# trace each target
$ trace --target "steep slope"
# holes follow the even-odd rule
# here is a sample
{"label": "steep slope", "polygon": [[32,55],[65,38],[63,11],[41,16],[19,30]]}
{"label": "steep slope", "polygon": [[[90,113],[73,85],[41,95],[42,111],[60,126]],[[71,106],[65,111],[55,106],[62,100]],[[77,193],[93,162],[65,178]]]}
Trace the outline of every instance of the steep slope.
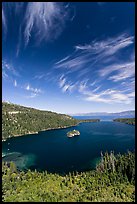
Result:
{"label": "steep slope", "polygon": [[70,126],[77,125],[77,120],[73,118],[70,116],[63,114],[58,114],[54,112],[48,111],[43,111],[32,108],[29,108],[18,105],[13,104],[4,102],[2,102],[2,139],[5,140],[9,137],[16,136],[33,133],[44,130],[51,129],[61,128]]}
{"label": "steep slope", "polygon": [[48,173],[47,171],[43,172],[33,171],[28,170],[28,172],[18,171],[13,162],[9,165],[2,163],[2,182],[3,202],[135,202],[135,153],[129,152],[127,154],[119,155],[121,154],[115,155],[111,152],[110,154],[106,153],[103,155],[101,163],[98,164],[95,171],[79,172],[81,173],[75,172],[64,175],[54,174]]}

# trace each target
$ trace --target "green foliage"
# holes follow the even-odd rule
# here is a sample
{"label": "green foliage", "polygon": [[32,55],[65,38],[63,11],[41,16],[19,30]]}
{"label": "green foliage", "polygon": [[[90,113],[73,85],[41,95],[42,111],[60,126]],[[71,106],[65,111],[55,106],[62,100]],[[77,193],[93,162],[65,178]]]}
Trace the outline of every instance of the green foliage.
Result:
{"label": "green foliage", "polygon": [[119,152],[119,154],[115,156],[113,152],[110,153],[110,156],[107,152],[103,155],[101,152],[101,161],[96,167],[97,172],[101,172],[100,173],[104,172],[109,174],[109,175],[112,179],[112,181],[116,181],[118,180],[122,182],[127,180],[132,183],[134,184],[135,180],[135,153],[130,153],[132,152],[128,151],[129,152],[122,155]]}
{"label": "green foliage", "polygon": [[113,121],[126,123],[126,124],[135,125],[135,118],[116,118],[118,119],[114,119]]}
{"label": "green foliage", "polygon": [[100,119],[77,119],[77,120],[79,123],[90,122],[100,122]]}
{"label": "green foliage", "polygon": [[21,106],[13,104],[9,104],[3,101],[2,106],[2,139],[5,140],[9,137],[17,136],[22,135],[33,133],[35,133],[43,130],[61,128],[65,127],[74,126],[78,124],[77,120],[76,120],[70,116],[63,114],[58,114],[53,112],[37,110],[32,108],[28,108]]}
{"label": "green foliage", "polygon": [[[101,154],[101,162],[97,166],[95,171],[70,173],[64,176],[43,172],[32,171],[28,170],[28,172],[18,171],[14,163],[2,163],[2,181],[3,201],[6,202],[72,202],[123,202],[121,201],[130,202],[135,201],[135,154],[130,152],[122,155],[119,154],[115,156],[113,152],[109,153]],[[2,104],[2,138],[6,139],[10,136],[22,135],[49,129],[59,128],[76,125],[79,123],[85,121],[81,120],[76,120],[69,116],[48,111],[42,111],[13,104],[3,103]],[[135,119],[118,119],[114,121],[124,122],[131,124],[135,124]],[[100,120],[87,120],[85,122],[96,122]]]}
{"label": "green foliage", "polygon": [[97,119],[77,120],[70,116],[63,114],[58,114],[54,112],[48,111],[43,111],[32,108],[29,108],[14,104],[3,102],[2,103],[2,139],[5,140],[10,137],[13,137],[32,133],[36,133],[43,130],[53,129],[74,126],[82,122],[97,122],[100,120],[98,119]]}
{"label": "green foliage", "polygon": [[[27,172],[18,172],[14,164],[12,162],[9,167],[5,162],[2,166],[3,167],[2,171],[3,175],[2,177],[3,199],[4,202],[49,202],[124,202],[135,202],[135,189],[134,185],[135,177],[135,166],[134,168],[135,161],[135,157],[134,153],[128,152],[128,154],[114,156],[114,155],[111,151],[111,154],[105,153],[105,155],[102,154],[103,161],[98,165],[104,164],[104,169],[100,171],[99,165],[96,171],[83,172],[79,173],[77,172],[68,174],[63,176],[56,174],[47,173],[46,171],[41,173],[36,171],[32,171],[28,170]],[[113,160],[115,162],[113,170]],[[129,169],[129,174],[127,173]]]}

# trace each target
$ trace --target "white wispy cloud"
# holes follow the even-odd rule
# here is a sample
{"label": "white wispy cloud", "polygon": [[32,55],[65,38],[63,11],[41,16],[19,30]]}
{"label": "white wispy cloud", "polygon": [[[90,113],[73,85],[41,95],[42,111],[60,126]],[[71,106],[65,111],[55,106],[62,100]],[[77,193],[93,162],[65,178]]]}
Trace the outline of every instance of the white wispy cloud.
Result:
{"label": "white wispy cloud", "polygon": [[[107,38],[101,41],[94,40],[90,44],[78,45],[74,47],[76,49],[71,54],[58,61],[54,65],[54,71],[58,70],[60,74],[65,73],[60,80],[60,87],[62,91],[66,92],[69,88],[73,80],[74,81],[80,81],[75,85],[75,89],[72,88],[72,92],[74,90],[80,91],[78,92],[83,95],[85,100],[92,101],[102,102],[107,103],[131,103],[133,100],[133,94],[130,94],[134,91],[129,80],[134,79],[135,73],[134,51],[133,48],[129,56],[126,60],[122,58],[120,59],[121,54],[130,46],[134,44],[134,37],[124,33],[120,35],[112,38]],[[127,79],[127,86],[120,83]],[[82,82],[88,78],[88,83]]]}
{"label": "white wispy cloud", "polygon": [[36,94],[44,92],[40,89],[31,87],[30,84],[28,84],[25,86],[25,90],[30,91]]}
{"label": "white wispy cloud", "polygon": [[55,68],[62,68],[71,69],[72,73],[73,72],[80,69],[82,67],[89,61],[91,61],[85,56],[75,56],[74,58],[72,57],[68,60],[59,60],[63,62],[60,62],[59,64],[59,62],[55,64]]}
{"label": "white wispy cloud", "polygon": [[68,56],[55,63],[55,68],[62,68],[71,69],[71,73],[72,72],[82,69],[84,66],[84,70],[86,68],[89,68],[93,70],[95,66],[97,66],[101,63],[107,62],[106,61],[107,59],[111,57],[112,57],[113,60],[114,54],[116,54],[124,48],[129,46],[134,43],[134,38],[133,36],[129,36],[126,34],[122,34],[119,36],[114,38],[110,38],[105,40],[99,41],[94,41],[89,44],[83,45],[79,45],[75,46],[75,52]]}
{"label": "white wispy cloud", "polygon": [[101,87],[101,85],[97,87],[93,90],[93,93],[98,91]]}
{"label": "white wispy cloud", "polygon": [[114,81],[115,82],[123,80],[131,77],[134,78],[135,74],[135,62],[133,62],[129,63],[123,64],[123,68],[122,66],[121,69],[117,69],[118,71],[118,73],[114,75],[109,77],[108,79]]}
{"label": "white wispy cloud", "polygon": [[[3,28],[6,33],[11,32],[12,32],[12,31],[8,29],[10,21],[9,19],[11,19],[15,14],[16,18],[19,18],[20,16],[24,16],[23,13],[25,9],[23,8],[24,2],[3,2],[2,5],[2,20]],[[16,57],[18,57],[21,45],[21,39],[23,31],[23,29],[21,33],[22,23],[19,23],[16,22],[16,29],[13,30],[17,30],[17,35],[16,39],[18,40],[16,47]],[[6,35],[4,35],[4,36],[6,40]],[[24,20],[22,19],[21,19],[21,22]]]}
{"label": "white wispy cloud", "polygon": [[[5,28],[8,32],[8,22],[9,18],[11,18],[14,13],[18,19],[19,14],[20,15],[22,15],[22,13],[23,13],[25,9],[23,8],[24,2],[2,2],[2,23],[4,27],[4,30]],[[21,22],[19,25],[21,26]]]}
{"label": "white wispy cloud", "polygon": [[67,84],[63,86],[62,91],[65,92],[70,89],[68,88],[70,87],[69,84]]}
{"label": "white wispy cloud", "polygon": [[[134,98],[134,92],[126,94],[128,93],[124,92],[126,93],[121,92],[123,91],[111,89],[107,89],[107,90],[101,92],[97,94],[92,91],[86,90],[82,90],[82,94],[84,94],[85,95],[84,100],[88,101],[99,102],[114,104],[112,103],[118,103],[131,104],[129,103],[133,102]],[[80,88],[79,91],[81,91]]]}
{"label": "white wispy cloud", "polygon": [[70,55],[62,59],[55,63],[55,65],[59,64],[66,60],[70,57]]}
{"label": "white wispy cloud", "polygon": [[17,82],[18,81],[14,80],[14,87],[17,87]]}
{"label": "white wispy cloud", "polygon": [[22,39],[22,34],[21,29],[22,29],[20,25],[19,30],[19,34],[17,46],[16,51],[16,57],[18,57],[21,47]]}
{"label": "white wispy cloud", "polygon": [[117,87],[113,88],[102,89],[102,85],[98,85],[98,81],[97,80],[93,81],[90,85],[88,83],[82,82],[79,85],[78,91],[84,96],[83,99],[84,100],[94,102],[100,102],[112,104],[116,103],[120,103],[129,104],[133,102],[135,97],[135,82],[134,78],[131,78],[130,81],[124,82],[119,86],[119,84]]}
{"label": "white wispy cloud", "polygon": [[5,71],[6,70],[2,70],[2,77],[3,79],[7,79],[8,77],[8,76]]}
{"label": "white wispy cloud", "polygon": [[120,36],[113,38],[109,38],[105,40],[99,41],[94,41],[90,44],[83,45],[79,45],[75,46],[75,49],[78,50],[84,50],[92,52],[95,54],[100,53],[105,51],[105,55],[110,55],[115,53],[119,50],[130,45],[131,44],[133,44],[134,40],[134,36],[129,36],[126,34],[121,34]]}
{"label": "white wispy cloud", "polygon": [[18,42],[16,44],[16,49],[15,54],[17,58],[19,54],[21,49],[28,44],[31,37],[32,35],[35,39],[35,45],[39,45],[41,41],[52,41],[54,40],[61,34],[65,27],[66,20],[70,20],[69,17],[69,8],[62,2],[59,3],[55,2],[26,2],[28,3],[20,2],[3,2],[2,7],[2,27],[4,31],[5,32],[9,32],[8,29],[8,21],[14,13],[17,19],[20,14],[21,22],[16,24],[16,29],[18,33],[18,39],[17,37]]}
{"label": "white wispy cloud", "polygon": [[90,86],[94,86],[97,82],[97,80],[93,81],[91,84],[90,82]]}
{"label": "white wispy cloud", "polygon": [[[96,80],[92,83],[93,85],[94,86],[89,86],[86,82],[85,84],[81,83],[80,82],[78,91],[84,96],[83,99],[84,100],[94,102],[101,102],[110,104],[121,103],[125,104],[129,104],[133,102],[134,102],[135,96],[135,81],[133,78],[129,81],[117,86],[104,89],[102,89],[102,85],[99,86],[97,81]],[[94,88],[95,86],[96,84],[96,88]]]}
{"label": "white wispy cloud", "polygon": [[35,88],[33,87],[28,83],[27,85],[23,86],[21,86],[21,88],[26,90],[26,91],[30,94],[24,97],[28,98],[32,98],[37,97],[41,94],[45,92],[39,88]]}
{"label": "white wispy cloud", "polygon": [[21,83],[17,83],[17,79],[16,81],[15,76],[17,77],[21,76],[20,75],[16,70],[12,64],[8,63],[7,62],[3,60],[2,63],[2,76],[4,80],[7,80],[11,82],[12,83],[14,87],[19,87],[17,88],[23,89],[29,92],[30,94],[30,95],[26,97],[31,98],[33,98],[40,95],[41,94],[45,92],[39,88],[33,87],[28,83],[25,85],[21,85]]}
{"label": "white wispy cloud", "polygon": [[64,75],[62,75],[59,80],[59,85],[61,88],[65,85],[66,79],[65,80]]}
{"label": "white wispy cloud", "polygon": [[77,84],[78,83],[71,83],[73,82],[66,80],[68,79],[63,76],[65,75],[63,75],[59,78],[58,82],[60,89],[61,87],[62,92],[68,92],[66,91],[72,92],[75,88],[76,90]]}
{"label": "white wispy cloud", "polygon": [[68,84],[64,85],[64,87],[62,89],[63,92],[67,92],[66,91],[72,92],[75,88],[76,90],[76,84]]}
{"label": "white wispy cloud", "polygon": [[25,38],[25,41],[26,45],[27,45],[32,34],[33,29],[35,29],[35,36],[40,43],[43,40],[47,40],[56,39],[61,33],[64,27],[65,22],[67,15],[67,11],[65,7],[64,7],[62,3],[50,2],[29,2],[27,6],[25,17],[25,19],[26,25],[24,34]]}
{"label": "white wispy cloud", "polygon": [[76,15],[76,11],[75,7],[73,7],[72,12],[73,12],[71,17],[70,20],[71,21],[73,21],[75,19]]}
{"label": "white wispy cloud", "polygon": [[13,77],[11,76],[15,76],[19,77],[21,75],[19,73],[12,64],[8,63],[6,62],[8,61],[3,60],[2,63],[2,75],[4,79],[9,78]]}
{"label": "white wispy cloud", "polygon": [[75,46],[76,51],[79,50],[88,50],[92,49],[92,46],[87,44],[88,45],[79,45]]}
{"label": "white wispy cloud", "polygon": [[102,77],[106,77],[115,72],[117,72],[117,74],[113,74],[113,76],[110,76],[108,79],[110,80],[117,81],[125,79],[130,77],[134,77],[135,75],[135,61],[127,61],[129,62],[125,62],[117,64],[110,65],[105,67],[98,71],[99,75]]}
{"label": "white wispy cloud", "polygon": [[5,12],[4,14],[4,9],[2,7],[2,21],[3,29],[6,30],[7,28],[6,21]]}
{"label": "white wispy cloud", "polygon": [[87,81],[82,81],[79,83],[79,87],[77,88],[79,88],[79,92],[81,92],[81,93],[85,92],[86,89],[87,91],[88,86],[87,85]]}

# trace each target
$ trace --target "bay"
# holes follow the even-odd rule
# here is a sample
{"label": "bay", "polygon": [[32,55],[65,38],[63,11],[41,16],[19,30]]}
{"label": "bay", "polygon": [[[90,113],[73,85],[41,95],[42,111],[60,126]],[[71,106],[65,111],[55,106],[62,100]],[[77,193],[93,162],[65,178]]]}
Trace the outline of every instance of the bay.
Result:
{"label": "bay", "polygon": [[[84,171],[92,169],[95,169],[96,164],[100,161],[100,152],[102,151],[103,153],[107,151],[109,152],[112,150],[115,154],[120,153],[124,153],[128,150],[133,151],[135,148],[135,126],[130,125],[122,123],[110,121],[102,121],[100,122],[94,122],[82,123],[77,126],[64,129],[54,130],[39,132],[38,134],[26,135],[18,137],[11,138],[6,141],[2,143],[2,147],[3,161],[11,161],[15,162],[18,168],[23,169],[28,169],[42,171],[46,170],[46,171],[54,173],[66,173],[74,171]],[[67,138],[67,132],[74,129],[80,131],[80,136],[76,136],[72,138]]]}

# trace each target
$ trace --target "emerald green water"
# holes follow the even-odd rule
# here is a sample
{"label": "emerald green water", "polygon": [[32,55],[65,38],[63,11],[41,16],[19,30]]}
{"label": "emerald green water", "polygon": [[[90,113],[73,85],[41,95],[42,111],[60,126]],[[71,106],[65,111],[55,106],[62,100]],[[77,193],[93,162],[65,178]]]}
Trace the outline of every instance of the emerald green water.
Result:
{"label": "emerald green water", "polygon": [[[100,158],[100,152],[110,151],[112,150],[116,153],[123,153],[129,150],[135,150],[135,126],[125,124],[116,122],[108,121],[102,121],[97,123],[82,123],[75,127],[64,129],[39,132],[39,134],[28,135],[9,139],[2,143],[2,153],[6,155],[2,160],[9,161],[14,161],[20,169],[27,169],[29,168],[33,170],[36,169],[40,171],[47,170],[48,172],[65,173],[76,171],[85,171],[90,169],[94,169],[96,164]],[[67,138],[67,132],[74,129],[80,131],[80,136],[76,136],[72,138]]]}

